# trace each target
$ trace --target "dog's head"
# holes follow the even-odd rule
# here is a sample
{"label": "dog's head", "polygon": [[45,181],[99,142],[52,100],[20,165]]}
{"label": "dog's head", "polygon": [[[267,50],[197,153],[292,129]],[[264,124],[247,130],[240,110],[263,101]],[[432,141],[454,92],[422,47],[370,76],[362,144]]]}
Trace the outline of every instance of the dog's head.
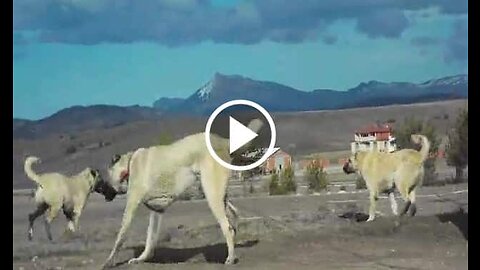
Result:
{"label": "dog's head", "polygon": [[112,188],[119,194],[125,194],[128,188],[129,166],[129,160],[132,154],[133,153],[129,153],[125,155],[119,155],[117,154],[113,155],[107,170],[108,170],[109,179],[108,181]]}
{"label": "dog's head", "polygon": [[112,201],[115,197],[117,193],[109,183],[102,178],[99,170],[95,169],[88,169],[89,174],[93,179],[93,190],[98,193],[103,195],[104,196],[106,201]]}
{"label": "dog's head", "polygon": [[343,170],[346,174],[356,173],[358,169],[358,159],[359,155],[357,151],[355,154],[354,154],[344,163]]}

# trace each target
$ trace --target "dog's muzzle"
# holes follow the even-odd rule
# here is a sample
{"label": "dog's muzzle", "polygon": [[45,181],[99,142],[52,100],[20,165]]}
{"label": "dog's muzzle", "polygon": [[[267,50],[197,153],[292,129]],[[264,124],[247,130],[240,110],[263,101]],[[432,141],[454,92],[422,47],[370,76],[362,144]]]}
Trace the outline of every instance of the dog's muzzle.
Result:
{"label": "dog's muzzle", "polygon": [[103,195],[105,199],[107,202],[111,201],[116,197],[117,193],[117,191],[107,182],[102,180],[102,181],[97,182],[97,183],[94,190],[98,193]]}
{"label": "dog's muzzle", "polygon": [[343,167],[343,170],[345,174],[350,174],[355,172],[351,167],[349,162],[346,162]]}

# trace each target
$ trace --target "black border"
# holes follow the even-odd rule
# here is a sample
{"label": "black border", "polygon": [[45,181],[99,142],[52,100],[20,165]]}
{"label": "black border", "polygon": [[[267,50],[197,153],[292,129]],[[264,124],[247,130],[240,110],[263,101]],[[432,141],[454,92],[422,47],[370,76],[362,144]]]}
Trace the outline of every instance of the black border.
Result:
{"label": "black border", "polygon": [[[13,1],[5,1],[6,7],[1,10],[5,13],[2,17],[3,21],[2,25],[5,29],[5,33],[12,31],[11,42],[4,45],[3,53],[6,54],[3,63],[9,66],[3,69],[2,75],[5,76],[2,81],[3,87],[3,94],[1,98],[3,112],[0,115],[2,118],[2,123],[10,123],[9,129],[13,124],[13,46],[13,5]],[[468,72],[470,76],[469,84],[469,88],[474,90],[469,92],[469,102],[474,105],[469,108],[470,114],[474,116],[478,115],[479,106],[477,107],[479,96],[476,80],[477,54],[476,49],[480,47],[476,46],[476,36],[471,27],[469,27],[468,31],[470,38],[468,42],[470,48],[473,48],[468,57],[469,61]],[[2,155],[5,159],[3,163],[5,169],[2,173],[4,192],[11,192],[7,187],[6,183],[10,182],[13,188],[13,173],[10,169],[9,165],[11,162],[13,168],[13,160],[6,155]],[[469,184],[473,191],[479,190],[476,176],[476,171],[472,169],[469,173],[473,181]],[[476,165],[476,159],[479,159],[476,149],[480,145],[474,141],[469,147],[471,153],[473,149],[472,163]],[[13,208],[13,203],[7,195],[0,196],[3,201],[1,205],[3,209],[7,209],[11,203]],[[1,143],[8,144],[12,141],[12,150],[13,148],[13,133],[9,132],[4,132],[4,139]],[[477,219],[469,219],[469,227],[477,228]],[[468,24],[475,25],[474,19],[476,19],[475,14],[472,20],[468,16]],[[470,237],[477,238],[476,229],[470,232]],[[479,202],[473,200],[468,203],[472,204],[475,214],[475,205]],[[11,259],[13,264],[13,249],[12,256],[7,259],[3,258],[2,262],[7,262]],[[476,3],[475,1],[469,3],[469,9],[472,10]],[[12,230],[5,228],[9,224],[3,224],[4,229],[13,233],[13,221],[12,224]],[[475,139],[476,131],[471,129],[470,132]],[[10,149],[10,146],[5,146],[4,149]],[[12,63],[6,60],[11,59]],[[10,178],[7,176],[11,174]],[[475,246],[475,240],[473,245]]]}
{"label": "black border", "polygon": [[[475,49],[469,51],[468,58],[469,61],[468,70],[469,75],[471,75],[469,81],[469,91],[468,93],[469,104],[473,104],[473,106],[468,106],[470,116],[474,115],[478,115],[478,111],[479,109],[477,105],[478,104],[479,94],[477,90],[476,75],[475,69],[476,71],[477,60],[476,62],[477,54],[476,49],[478,45],[476,41],[475,34],[470,26],[468,28],[468,36],[473,37],[468,39],[468,47]],[[479,190],[478,186],[480,185],[477,181],[476,172],[477,171],[473,170],[469,172],[469,179],[473,181],[468,184],[472,187],[473,191]],[[479,159],[478,155],[479,151],[475,149],[470,149],[471,148],[477,148],[480,146],[474,142],[469,144],[469,152],[475,153],[471,157],[473,158],[472,163],[477,164],[476,159]],[[468,220],[468,227],[478,228],[478,223],[477,218]],[[468,200],[468,205],[472,204],[474,213],[476,208],[475,205],[479,203],[475,200]],[[467,18],[467,25],[476,25],[473,20],[477,17],[475,15],[473,19]],[[477,235],[476,230],[470,231],[470,236],[474,239]],[[472,8],[477,2],[474,1],[469,3],[469,10],[472,10]],[[475,132],[470,129],[469,132],[469,136],[475,138]],[[471,268],[475,260],[469,260],[468,263]],[[475,247],[475,239],[473,244]],[[467,237],[467,243],[468,241],[468,235]],[[470,266],[470,261],[472,263]],[[470,91],[472,89],[474,90]]]}
{"label": "black border", "polygon": [[[5,3],[6,7],[1,10],[5,13],[2,17],[3,20],[2,25],[5,29],[4,33],[9,33],[12,31],[10,42],[1,47],[5,48],[2,52],[6,54],[2,62],[8,66],[3,69],[2,75],[5,76],[2,81],[3,87],[3,95],[0,99],[3,104],[1,105],[3,110],[0,114],[2,118],[2,123],[9,124],[9,128],[13,126],[13,1],[7,1]],[[13,167],[13,160],[5,155],[4,165],[8,170],[5,168],[3,175],[4,183],[11,183],[11,189],[5,184],[4,192],[12,192],[13,197],[13,170],[9,169]],[[12,144],[11,146],[5,146],[4,149],[13,149],[13,131],[5,132],[2,142],[5,144]],[[11,203],[13,209],[13,200],[10,200],[9,196],[5,195],[1,197],[3,201],[1,204],[4,209],[8,209]],[[6,232],[12,232],[12,240],[14,245],[13,232],[13,223],[3,224],[3,230]],[[11,260],[13,265],[13,248],[12,251],[12,255],[7,258],[2,258],[2,261],[6,263]],[[12,228],[4,228],[10,225],[11,224]],[[4,253],[6,257],[8,253]]]}

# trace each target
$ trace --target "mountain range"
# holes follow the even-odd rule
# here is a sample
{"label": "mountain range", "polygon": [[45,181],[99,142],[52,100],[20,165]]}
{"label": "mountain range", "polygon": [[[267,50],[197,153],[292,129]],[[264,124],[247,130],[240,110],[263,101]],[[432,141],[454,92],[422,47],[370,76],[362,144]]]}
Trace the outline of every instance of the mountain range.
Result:
{"label": "mountain range", "polygon": [[206,116],[224,102],[235,99],[247,99],[258,103],[271,112],[286,112],[339,109],[413,103],[454,99],[468,98],[468,75],[458,75],[429,80],[422,83],[396,82],[387,83],[376,81],[363,82],[353,88],[343,91],[328,89],[319,89],[311,91],[304,91],[273,82],[255,80],[238,75],[224,75],[216,72],[213,78],[187,98],[161,98],[153,103],[152,107],[142,106],[130,106],[126,107],[107,105],[77,106],[64,109],[46,118],[39,120],[14,119],[13,124],[14,138],[33,139],[57,133],[74,133],[82,130],[112,127],[135,121],[152,120],[179,115],[195,115]]}

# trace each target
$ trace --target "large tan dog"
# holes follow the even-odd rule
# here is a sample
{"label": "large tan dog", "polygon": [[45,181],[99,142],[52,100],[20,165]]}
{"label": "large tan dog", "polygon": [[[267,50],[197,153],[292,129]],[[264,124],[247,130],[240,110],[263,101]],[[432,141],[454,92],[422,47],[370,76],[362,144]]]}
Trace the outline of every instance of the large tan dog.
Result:
{"label": "large tan dog", "polygon": [[394,189],[397,188],[406,203],[401,215],[404,215],[408,210],[411,216],[415,215],[416,211],[415,196],[416,188],[420,186],[423,180],[424,174],[424,163],[428,156],[430,147],[430,143],[424,135],[415,134],[410,137],[414,143],[421,144],[421,149],[417,151],[413,149],[405,149],[392,153],[374,152],[357,152],[346,162],[343,168],[344,172],[348,174],[358,172],[364,179],[370,194],[370,200],[369,217],[367,221],[372,221],[375,217],[376,202],[378,199],[379,193],[384,192],[388,193],[393,214],[398,215],[397,206],[394,195]]}
{"label": "large tan dog", "polygon": [[45,227],[49,241],[53,239],[50,230],[50,224],[55,218],[61,208],[68,221],[68,230],[74,233],[78,226],[79,219],[89,196],[94,191],[103,194],[106,200],[110,201],[115,197],[116,193],[101,177],[98,170],[87,168],[78,174],[70,177],[57,173],[36,174],[32,169],[32,164],[41,161],[36,157],[31,156],[26,158],[24,166],[24,170],[27,176],[38,185],[34,197],[36,206],[36,210],[28,215],[29,223],[28,239],[32,241],[33,235],[33,227],[35,219],[46,212],[45,223]]}
{"label": "large tan dog", "polygon": [[[159,231],[162,214],[186,189],[194,183],[199,172],[202,188],[209,206],[220,226],[227,243],[228,253],[225,264],[231,264],[235,262],[234,243],[236,208],[226,199],[226,192],[229,176],[229,170],[217,163],[211,156],[206,147],[204,132],[188,136],[170,145],[142,148],[121,156],[115,155],[112,160],[109,170],[110,184],[119,194],[127,193],[127,201],[120,230],[112,250],[104,265],[104,268],[114,265],[114,257],[124,241],[126,233],[131,223],[138,206],[142,204],[151,210],[145,248],[140,257],[129,260],[128,264],[142,262],[150,258],[153,254]],[[211,134],[211,144],[218,156],[227,162],[231,160],[229,153],[229,140],[215,135]],[[250,122],[249,128],[257,133],[263,124],[260,120],[256,119]]]}

